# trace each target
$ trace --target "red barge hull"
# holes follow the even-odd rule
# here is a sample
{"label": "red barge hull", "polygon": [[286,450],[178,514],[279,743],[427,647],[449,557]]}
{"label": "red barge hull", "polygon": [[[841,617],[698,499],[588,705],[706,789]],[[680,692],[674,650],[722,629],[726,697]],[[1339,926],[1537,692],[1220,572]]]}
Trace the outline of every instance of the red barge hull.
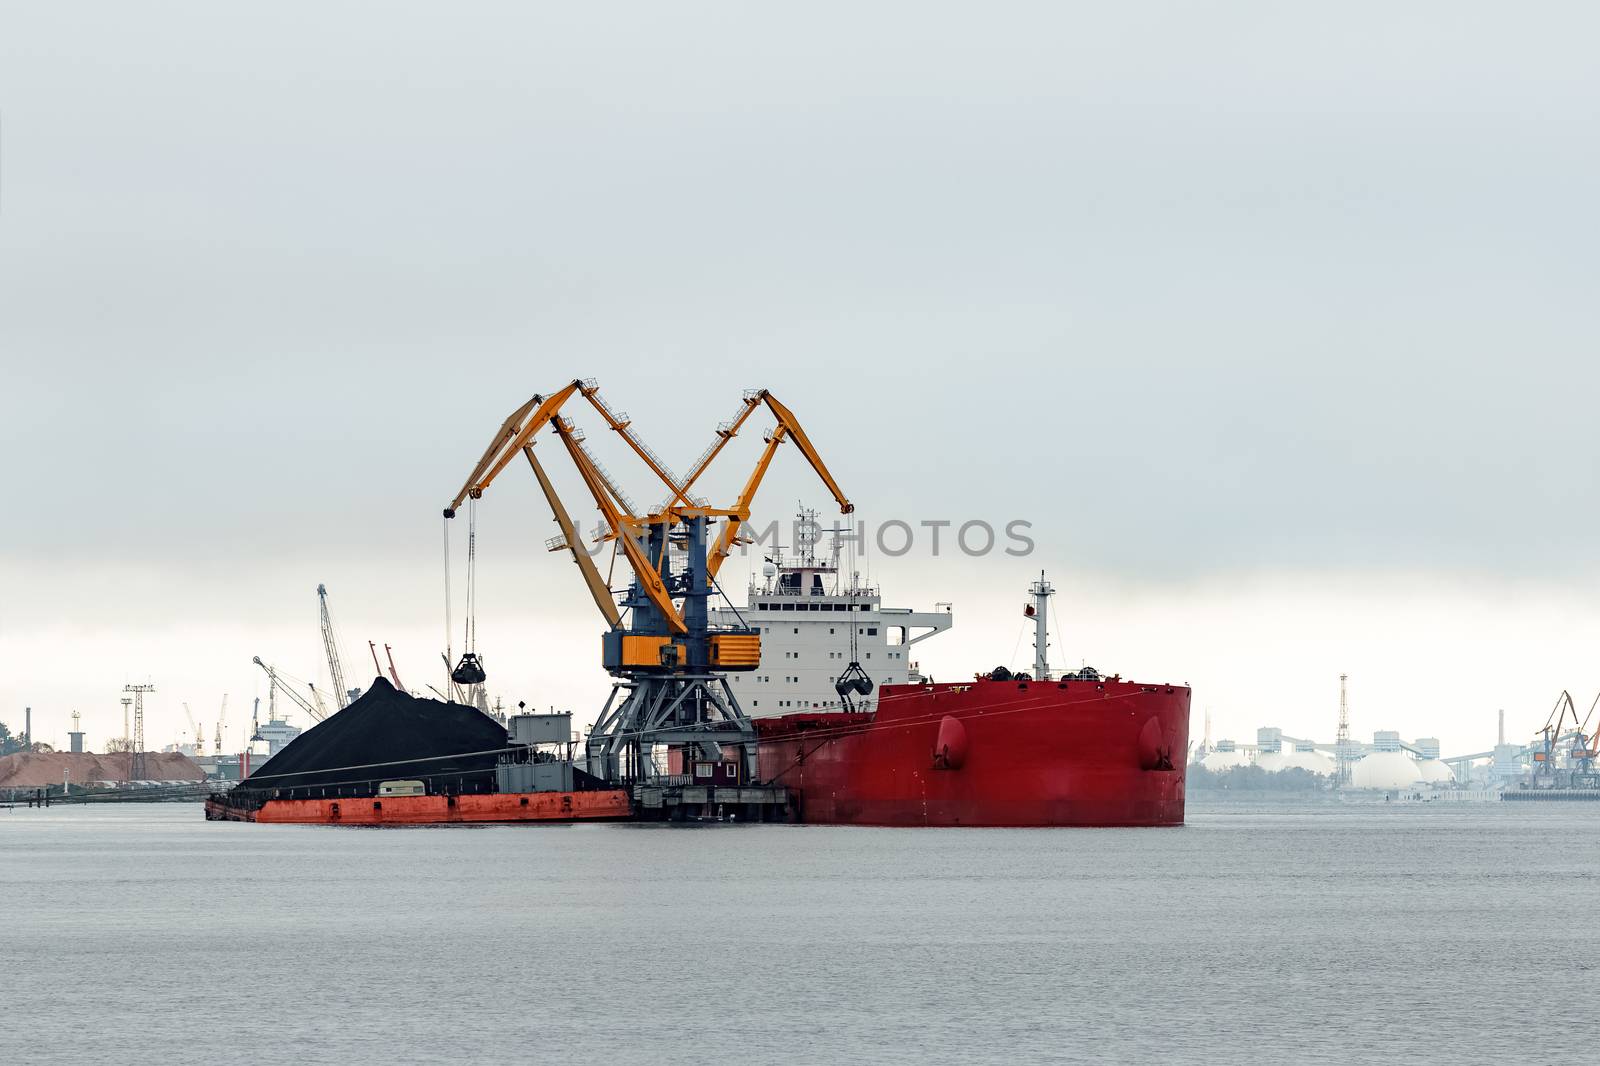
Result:
{"label": "red barge hull", "polygon": [[631,818],[633,811],[631,799],[625,790],[598,791],[366,797],[344,797],[336,799],[270,800],[253,809],[229,804],[225,797],[214,797],[206,803],[206,819],[288,824],[316,824],[365,826],[485,823],[556,822]]}
{"label": "red barge hull", "polygon": [[792,791],[799,821],[806,823],[894,826],[1173,826],[1183,824],[1190,696],[1188,687],[1144,684],[1106,678],[1047,682],[979,680],[970,683],[886,686],[875,711],[796,714],[758,720],[760,778]]}

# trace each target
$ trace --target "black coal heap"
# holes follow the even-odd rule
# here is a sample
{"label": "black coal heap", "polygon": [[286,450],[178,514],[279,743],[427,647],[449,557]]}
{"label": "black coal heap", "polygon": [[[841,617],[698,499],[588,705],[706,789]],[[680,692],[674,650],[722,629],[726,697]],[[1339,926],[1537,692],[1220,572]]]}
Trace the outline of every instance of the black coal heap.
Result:
{"label": "black coal heap", "polygon": [[473,707],[410,696],[378,676],[360,698],[293,740],[245,781],[240,789],[265,798],[301,799],[340,795],[366,796],[375,794],[382,780],[423,780],[430,794],[494,792],[497,754],[508,746],[506,729]]}

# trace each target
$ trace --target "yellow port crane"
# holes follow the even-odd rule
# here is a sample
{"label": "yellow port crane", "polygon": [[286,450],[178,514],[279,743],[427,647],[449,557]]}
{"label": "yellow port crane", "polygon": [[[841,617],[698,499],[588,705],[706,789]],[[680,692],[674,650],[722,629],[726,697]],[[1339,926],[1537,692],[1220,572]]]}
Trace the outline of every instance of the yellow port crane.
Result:
{"label": "yellow port crane", "polygon": [[[568,550],[608,627],[602,643],[602,662],[619,680],[588,741],[589,772],[609,780],[645,780],[654,773],[650,749],[656,745],[696,745],[708,758],[725,743],[743,748],[746,781],[755,778],[755,734],[721,672],[756,669],[760,661],[759,635],[751,627],[711,631],[706,604],[721,565],[740,541],[758,490],[781,443],[792,440],[845,514],[855,511],[794,414],[766,389],[745,392],[735,416],[717,426],[715,437],[681,479],[637,434],[629,417],[606,402],[593,379],[576,379],[550,395],[535,395],[505,419],[443,514],[452,519],[465,502],[479,500],[519,451],[525,456],[561,532],[546,543],[550,551]],[[599,543],[610,542],[628,561],[633,579],[620,605],[579,538],[578,531],[534,451],[535,437],[547,428],[559,441],[604,520]],[[585,443],[584,433],[563,411],[574,395],[583,397],[668,491],[664,502],[643,513]],[[762,405],[776,419],[755,466],[731,505],[718,508],[691,493],[717,457]],[[687,562],[680,572],[670,566],[669,546],[681,549]],[[708,524],[723,521],[714,544],[708,545]]]}

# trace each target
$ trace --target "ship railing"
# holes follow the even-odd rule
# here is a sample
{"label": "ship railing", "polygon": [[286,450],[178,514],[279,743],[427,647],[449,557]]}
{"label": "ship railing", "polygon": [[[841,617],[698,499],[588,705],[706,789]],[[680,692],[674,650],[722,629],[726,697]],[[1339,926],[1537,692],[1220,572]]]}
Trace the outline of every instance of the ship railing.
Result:
{"label": "ship railing", "polygon": [[[754,588],[755,583],[752,579],[752,586],[757,593],[764,595],[798,598],[820,598],[843,599],[854,597],[864,601],[880,599],[877,587],[864,587],[851,591],[829,591],[818,593],[805,588],[788,588],[777,586],[770,588]],[[883,609],[897,613],[912,613],[910,609]]]}
{"label": "ship railing", "polygon": [[707,445],[691,464],[689,468],[691,472],[698,470],[709,458],[717,448],[721,437],[726,435],[725,430],[731,428],[731,423],[724,423],[718,426],[719,439]]}
{"label": "ship railing", "polygon": [[[684,497],[690,507],[706,508],[710,507],[708,499],[690,494]],[[672,501],[671,497],[663,497],[656,505],[653,513],[659,513],[665,510]]]}
{"label": "ship railing", "polygon": [[676,485],[681,484],[681,480],[673,470],[660,458],[658,454],[640,439],[630,432],[624,432],[627,439]]}
{"label": "ship railing", "polygon": [[567,549],[569,544],[564,534],[546,539],[545,544],[548,550],[553,552]]}
{"label": "ship railing", "polygon": [[[691,774],[652,774],[646,776],[622,779],[617,783],[622,787],[630,789],[638,786],[657,787],[673,787],[692,786],[697,782]],[[708,783],[702,778],[701,784]]]}

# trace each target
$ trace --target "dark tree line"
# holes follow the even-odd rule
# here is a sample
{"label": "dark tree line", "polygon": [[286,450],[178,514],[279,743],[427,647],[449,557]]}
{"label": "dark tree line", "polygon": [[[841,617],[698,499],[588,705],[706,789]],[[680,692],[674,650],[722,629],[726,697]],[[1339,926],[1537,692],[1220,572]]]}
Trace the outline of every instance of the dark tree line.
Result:
{"label": "dark tree line", "polygon": [[[20,736],[13,735],[9,727],[4,722],[0,722],[0,757],[24,751],[24,743]],[[54,750],[50,745],[36,742],[31,745],[31,749],[34,753],[49,752]]]}
{"label": "dark tree line", "polygon": [[1238,790],[1302,792],[1324,790],[1330,785],[1327,777],[1299,767],[1293,767],[1273,773],[1254,765],[1238,766],[1222,771],[1212,771],[1197,762],[1189,765],[1187,772],[1187,788],[1191,790]]}

